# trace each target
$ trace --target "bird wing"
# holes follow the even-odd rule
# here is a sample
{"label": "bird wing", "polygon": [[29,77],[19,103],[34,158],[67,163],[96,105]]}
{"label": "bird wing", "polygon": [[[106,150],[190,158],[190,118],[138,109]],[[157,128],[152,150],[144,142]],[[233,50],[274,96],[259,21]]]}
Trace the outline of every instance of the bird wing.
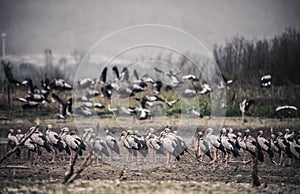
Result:
{"label": "bird wing", "polygon": [[113,68],[112,68],[115,78],[115,79],[120,80],[120,76],[117,66],[113,66]]}
{"label": "bird wing", "polygon": [[128,81],[129,79],[129,72],[127,67],[124,67],[121,73],[121,80],[123,80]]}
{"label": "bird wing", "polygon": [[52,93],[52,97],[54,100],[62,105],[66,104],[59,98],[59,96],[54,93]]}
{"label": "bird wing", "polygon": [[133,72],[134,74],[134,75],[136,78],[136,80],[139,80],[139,76],[135,68]]}
{"label": "bird wing", "polygon": [[102,72],[100,76],[100,81],[104,83],[106,82],[107,72],[107,67],[105,67]]}
{"label": "bird wing", "polygon": [[156,72],[164,74],[165,73],[161,70],[155,67],[154,68],[154,69]]}

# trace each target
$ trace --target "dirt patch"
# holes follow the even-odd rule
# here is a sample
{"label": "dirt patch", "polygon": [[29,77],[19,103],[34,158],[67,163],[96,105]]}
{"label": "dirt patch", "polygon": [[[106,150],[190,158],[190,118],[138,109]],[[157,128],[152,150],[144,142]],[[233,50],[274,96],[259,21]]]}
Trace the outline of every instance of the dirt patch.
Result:
{"label": "dirt patch", "polygon": [[[233,160],[227,168],[221,160],[216,166],[208,163],[199,163],[186,153],[180,161],[174,163],[171,167],[165,167],[165,164],[139,170],[133,170],[121,165],[117,166],[108,164],[107,160],[99,164],[94,161],[80,176],[75,182],[67,186],[60,184],[63,179],[64,174],[68,166],[68,162],[57,162],[51,165],[49,162],[50,155],[44,153],[41,164],[33,167],[26,158],[18,159],[13,155],[0,166],[0,193],[105,193],[197,193],[201,192],[208,193],[238,193],[242,192],[249,193],[300,193],[300,173],[299,169],[300,165],[299,161],[293,160],[291,166],[275,166],[268,160],[264,163],[259,163],[259,175],[262,185],[258,188],[252,188],[251,180],[252,164],[241,164],[242,157]],[[264,120],[262,126],[268,135],[270,124],[278,126],[278,130],[286,126],[291,126],[286,123],[283,124]],[[226,121],[229,125],[240,126],[234,120]],[[299,120],[295,122],[289,122],[295,129],[299,124]],[[56,126],[63,126],[71,123],[56,123]],[[77,161],[79,165],[84,159],[86,154]],[[259,122],[255,120],[245,125],[255,126],[252,122]],[[5,152],[5,148],[1,147],[1,156]],[[11,125],[2,125],[1,128],[5,129]],[[112,127],[117,135],[119,130]],[[166,158],[161,157],[161,162],[165,162]],[[143,159],[139,162],[143,163]]]}

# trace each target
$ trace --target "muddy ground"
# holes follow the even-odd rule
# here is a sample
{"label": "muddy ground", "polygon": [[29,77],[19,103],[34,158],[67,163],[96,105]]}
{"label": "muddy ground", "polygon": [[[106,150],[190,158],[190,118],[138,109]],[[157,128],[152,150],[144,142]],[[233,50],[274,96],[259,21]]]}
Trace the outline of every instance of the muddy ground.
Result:
{"label": "muddy ground", "polygon": [[[49,163],[50,154],[44,154],[40,164],[32,166],[23,153],[23,159],[15,159],[14,155],[3,162],[0,166],[0,193],[200,193],[198,192],[208,193],[300,193],[300,165],[298,161],[293,160],[291,166],[275,166],[268,160],[264,163],[259,163],[258,172],[262,186],[253,189],[251,176],[252,170],[252,164],[241,164],[242,158],[241,157],[234,159],[227,168],[221,160],[215,165],[208,163],[199,163],[188,154],[185,154],[183,158],[179,161],[174,163],[169,167],[164,166],[165,159],[162,155],[160,159],[161,165],[147,167],[143,169],[137,170],[113,163],[112,166],[106,158],[97,165],[95,161],[83,171],[79,178],[73,183],[67,186],[61,184],[65,172],[69,167],[68,162],[57,161],[54,165]],[[288,127],[295,131],[299,125],[299,120],[289,120],[284,122],[280,122],[276,120],[259,120],[254,118],[245,124],[238,123],[235,119],[228,119],[224,122],[226,126],[232,126],[236,130],[249,127],[264,128],[266,135],[271,125],[278,130]],[[13,123],[2,123],[1,128],[2,133],[8,127],[19,126],[18,122]],[[88,152],[78,159],[76,167],[82,163]],[[72,125],[69,123],[65,123],[52,122],[58,126]],[[6,149],[2,144],[1,149],[1,158],[5,152]],[[117,137],[118,131],[112,127],[112,129]],[[25,123],[25,125],[32,125],[32,123]],[[108,126],[113,125],[108,122]]]}

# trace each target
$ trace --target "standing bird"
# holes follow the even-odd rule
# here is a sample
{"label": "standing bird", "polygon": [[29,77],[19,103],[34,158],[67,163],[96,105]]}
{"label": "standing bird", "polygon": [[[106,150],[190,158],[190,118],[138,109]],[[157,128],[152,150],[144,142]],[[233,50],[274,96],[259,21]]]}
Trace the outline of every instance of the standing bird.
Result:
{"label": "standing bird", "polygon": [[[253,157],[257,157],[258,160],[262,162],[264,161],[264,156],[260,146],[257,143],[255,138],[250,135],[250,130],[248,129],[246,129],[244,137],[244,140],[246,145],[246,149],[252,156]],[[256,150],[257,148],[257,153],[259,154],[256,154]]]}
{"label": "standing bird", "polygon": [[252,100],[244,99],[243,102],[242,102],[239,104],[241,113],[242,113],[242,118],[243,122],[246,122],[245,116],[245,112],[247,112],[252,104],[254,103],[254,100]]}
{"label": "standing bird", "polygon": [[209,149],[212,150],[214,150],[214,157],[212,162],[216,162],[217,160],[217,150],[219,150],[223,152],[225,154],[226,154],[226,150],[224,146],[222,144],[219,136],[213,134],[213,130],[212,128],[208,128],[206,131],[206,139],[209,145]]}
{"label": "standing bird", "polygon": [[158,161],[157,160],[157,155],[161,154],[164,155],[166,154],[163,145],[159,140],[158,136],[157,136],[154,134],[150,132],[145,138],[146,142],[147,140],[147,145],[149,149],[149,155],[153,157],[154,158],[154,162]]}
{"label": "standing bird", "polygon": [[22,129],[18,129],[16,135],[17,140],[20,142],[21,142],[22,138],[23,140],[24,135],[21,130]]}
{"label": "standing bird", "polygon": [[[41,154],[41,149],[38,145],[34,143],[32,139],[30,137],[24,142],[24,146],[28,149],[28,161],[31,157],[31,152],[38,153],[36,154],[40,156],[42,153]],[[31,164],[33,164],[33,158],[31,161]],[[37,164],[37,159],[35,156],[35,158]]]}
{"label": "standing bird", "polygon": [[193,157],[193,155],[188,151],[187,146],[182,137],[177,134],[177,131],[173,131],[172,133],[170,128],[166,127],[164,130],[164,131],[168,137],[169,136],[173,141],[174,146],[175,144],[175,150],[176,150],[175,154],[175,158],[179,161],[186,151],[187,152]]}
{"label": "standing bird", "polygon": [[[229,128],[228,131],[227,135],[230,141],[234,143],[236,146],[237,144],[237,135],[233,133],[233,129],[231,128]],[[237,148],[239,149],[238,145]]]}
{"label": "standing bird", "polygon": [[[69,148],[70,148],[74,151],[78,153],[79,156],[81,156],[84,148],[83,143],[80,138],[76,135],[72,135],[72,134],[68,132],[70,132],[68,127],[63,127],[65,128],[60,129],[59,137],[67,144]],[[71,150],[70,155],[70,165],[72,164],[73,158],[73,154]]]}
{"label": "standing bird", "polygon": [[236,146],[228,137],[226,133],[226,129],[222,127],[220,135],[220,140],[226,151],[225,158],[226,166],[228,165],[229,157],[229,153],[232,153],[234,157],[240,156],[240,155]]}
{"label": "standing bird", "polygon": [[164,131],[163,131],[160,133],[159,140],[160,141],[167,152],[168,153],[166,165],[168,167],[174,160],[175,157],[177,161],[179,161],[182,154],[183,154],[183,150],[181,149],[181,145],[176,138],[169,133],[167,133]]}
{"label": "standing bird", "polygon": [[196,140],[196,157],[201,159],[199,160],[202,161],[203,161],[203,157],[204,155],[208,156],[212,161],[213,159],[210,152],[209,145],[206,139],[203,138],[203,133],[201,131],[197,133]]}
{"label": "standing bird", "polygon": [[[280,157],[281,154],[281,151],[278,145],[278,142],[276,140],[276,136],[272,133],[271,132],[269,143],[270,141],[270,149],[275,153],[273,154],[278,153]],[[274,161],[276,160],[273,160],[273,164],[274,162],[276,166],[278,164]],[[275,158],[275,155],[274,156]]]}
{"label": "standing bird", "polygon": [[[108,157],[110,157],[110,153],[109,152],[106,144],[105,141],[103,141],[101,137],[97,136],[96,136],[93,142],[93,145],[92,146],[97,154],[102,158],[103,156],[103,154]],[[97,165],[99,162],[99,157],[97,157]]]}
{"label": "standing bird", "polygon": [[264,131],[260,130],[259,129],[258,134],[257,140],[259,145],[264,152],[268,153],[269,156],[271,161],[274,163],[274,153],[272,149],[271,150],[271,146],[270,142],[263,137],[263,132]]}
{"label": "standing bird", "polygon": [[137,155],[137,151],[138,147],[136,142],[133,140],[132,142],[131,140],[127,138],[127,132],[125,131],[123,131],[120,136],[120,139],[119,139],[123,146],[127,149],[128,153],[127,162],[128,160],[128,163],[130,158],[131,162],[133,161],[133,157],[136,157]]}
{"label": "standing bird", "polygon": [[291,159],[294,158],[298,160],[300,160],[300,146],[296,141],[294,136],[295,136],[294,132],[292,132],[288,129],[285,129],[284,140],[284,144],[287,146],[286,151],[287,154],[289,159],[289,167],[291,164]]}
{"label": "standing bird", "polygon": [[284,137],[283,138],[283,134],[280,130],[277,134],[277,137],[275,139],[276,144],[280,150],[280,156],[279,165],[283,165],[285,161],[285,160],[284,156],[285,157],[291,158],[292,157],[290,152],[289,151],[287,143]]}
{"label": "standing bird", "polygon": [[52,130],[52,125],[47,125],[46,129],[45,134],[47,140],[50,144],[51,146],[52,144],[52,152],[51,163],[54,163],[56,158],[56,153],[58,149],[61,153],[64,149],[64,144],[62,142],[61,138],[59,138],[57,133],[56,132]]}
{"label": "standing bird", "polygon": [[[40,132],[38,128],[31,136],[32,137],[30,137],[34,144],[35,143],[38,147],[42,147],[45,148],[49,154],[52,150],[49,143],[46,138],[43,134],[43,133]],[[38,153],[38,149],[36,150],[36,154],[35,158],[37,163],[39,163],[40,158],[40,154]],[[30,128],[30,132],[32,129],[33,128]]]}
{"label": "standing bird", "polygon": [[300,146],[296,141],[294,138],[290,138],[289,140],[288,138],[288,142],[287,140],[289,146],[288,147],[290,151],[291,155],[292,153],[293,158],[298,159],[296,160],[300,161]]}
{"label": "standing bird", "polygon": [[242,138],[242,133],[240,132],[237,133],[237,137],[236,142],[238,150],[239,148],[240,155],[242,151],[243,153],[243,163],[245,163],[245,157],[246,157],[245,153],[247,149],[247,147],[243,137]]}
{"label": "standing bird", "polygon": [[[9,129],[9,132],[7,137],[8,139],[8,145],[13,149],[19,144],[19,140],[18,139],[13,133],[14,133],[14,129]],[[21,157],[20,156],[20,148],[17,148],[16,153],[17,158]]]}
{"label": "standing bird", "polygon": [[112,161],[113,157],[113,152],[114,152],[119,155],[120,155],[120,150],[117,140],[110,134],[109,130],[106,130],[106,134],[105,141],[110,151],[110,162]]}

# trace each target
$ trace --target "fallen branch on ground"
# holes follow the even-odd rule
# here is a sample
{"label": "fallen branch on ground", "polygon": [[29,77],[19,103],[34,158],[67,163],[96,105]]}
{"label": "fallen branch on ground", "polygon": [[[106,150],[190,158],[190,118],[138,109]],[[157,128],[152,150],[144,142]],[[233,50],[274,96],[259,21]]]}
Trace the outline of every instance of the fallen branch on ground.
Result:
{"label": "fallen branch on ground", "polygon": [[76,181],[76,179],[85,168],[90,165],[93,160],[92,161],[92,156],[93,154],[91,150],[88,155],[83,162],[79,168],[79,169],[76,170],[65,183],[66,184],[68,184],[74,182],[75,179]]}
{"label": "fallen branch on ground", "polygon": [[[77,150],[71,164],[70,163],[70,168],[65,173],[64,180],[63,178],[62,184],[67,184],[72,183],[85,168],[90,164],[92,160],[91,161],[91,156],[93,155],[92,151],[90,151],[88,156],[85,158],[84,162],[83,162],[78,170],[74,171],[74,167],[78,157],[78,150]],[[84,138],[83,136],[82,142],[84,142],[84,141],[87,136],[87,134]]]}

